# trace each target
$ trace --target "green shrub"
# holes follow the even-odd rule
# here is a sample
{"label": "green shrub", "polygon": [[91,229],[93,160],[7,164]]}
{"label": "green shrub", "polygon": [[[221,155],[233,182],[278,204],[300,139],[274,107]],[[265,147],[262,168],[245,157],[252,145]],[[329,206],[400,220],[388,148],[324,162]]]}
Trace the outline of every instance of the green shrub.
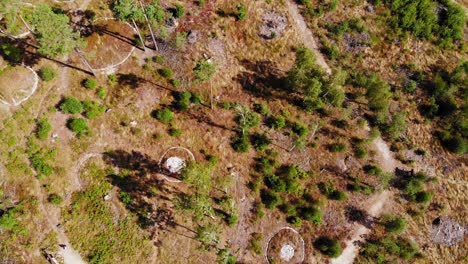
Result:
{"label": "green shrub", "polygon": [[258,113],[265,116],[269,116],[271,113],[271,111],[266,103],[255,103],[253,109]]}
{"label": "green shrub", "polygon": [[130,194],[124,191],[120,191],[119,195],[122,202],[127,206],[131,205],[133,201],[133,199],[130,195]]}
{"label": "green shrub", "polygon": [[425,192],[424,191],[416,193],[415,197],[415,201],[419,203],[427,203],[431,202],[434,194],[430,192]]}
{"label": "green shrub", "polygon": [[266,190],[262,190],[261,193],[261,199],[263,203],[268,209],[273,209],[280,205],[282,201],[280,197],[275,193],[271,191]]}
{"label": "green shrub", "polygon": [[51,67],[49,66],[45,66],[39,71],[39,75],[43,81],[50,81],[56,78],[57,74],[55,70]]}
{"label": "green shrub", "polygon": [[89,127],[88,127],[85,119],[81,118],[72,118],[67,121],[67,126],[71,131],[75,132],[78,137],[82,136],[87,132],[89,131]]}
{"label": "green shrub", "polygon": [[246,18],[247,12],[247,6],[246,8],[245,4],[241,3],[236,6],[237,10],[236,19],[239,21],[244,20]]}
{"label": "green shrub", "polygon": [[30,158],[31,165],[37,173],[39,178],[43,177],[44,176],[48,176],[52,175],[53,171],[54,171],[52,167],[47,163],[45,159],[40,153],[35,153],[37,154],[33,154]]}
{"label": "green shrub", "polygon": [[250,240],[249,247],[247,248],[251,251],[252,251],[258,255],[260,255],[262,252],[262,245],[261,243],[263,239],[263,235],[260,233],[252,233],[252,237]]}
{"label": "green shrub", "polygon": [[64,100],[60,105],[60,109],[64,112],[66,113],[73,114],[81,113],[83,110],[83,106],[81,102],[77,99],[72,97],[68,97],[64,99]]}
{"label": "green shrub", "polygon": [[98,84],[96,79],[92,78],[88,78],[83,81],[83,86],[88,89],[92,89],[91,90],[96,88]]}
{"label": "green shrub", "polygon": [[170,123],[174,118],[174,113],[169,109],[165,109],[161,110],[158,110],[155,115],[156,119],[157,119],[162,122],[168,124],[166,123]]}
{"label": "green shrub", "polygon": [[305,125],[295,122],[292,126],[292,131],[297,134],[297,135],[303,137],[301,136],[306,136],[309,132],[309,131]]}
{"label": "green shrub", "polygon": [[225,220],[228,225],[228,226],[233,227],[237,223],[239,219],[237,215],[233,214],[230,214],[226,216]]}
{"label": "green shrub", "polygon": [[110,86],[115,86],[113,85],[117,84],[118,80],[118,78],[116,74],[111,74],[107,76],[108,78],[108,82]]}
{"label": "green shrub", "polygon": [[323,52],[327,55],[329,59],[334,60],[338,58],[340,54],[340,51],[336,45],[331,45],[333,46],[327,46],[323,48]]}
{"label": "green shrub", "polygon": [[287,222],[296,227],[300,227],[302,224],[302,219],[300,217],[296,216],[291,216],[286,219],[287,221]]}
{"label": "green shrub", "polygon": [[342,247],[340,243],[337,239],[331,239],[323,236],[318,238],[318,239],[314,241],[314,247],[320,251],[321,253],[330,257],[335,258],[341,255],[342,251]]}
{"label": "green shrub", "polygon": [[239,135],[235,137],[234,137],[232,141],[231,145],[236,152],[244,153],[249,151],[251,146],[249,140],[248,135]]}
{"label": "green shrub", "polygon": [[182,130],[180,129],[174,128],[170,128],[169,131],[169,135],[175,137],[177,137],[181,135],[182,134]]}
{"label": "green shrub", "polygon": [[101,115],[101,114],[105,112],[106,109],[104,105],[99,104],[98,102],[86,100],[83,103],[86,118],[90,119],[94,119]]}
{"label": "green shrub", "polygon": [[192,95],[191,93],[187,91],[182,91],[184,92],[177,92],[175,95],[174,107],[179,110],[181,111],[185,111],[189,109],[191,101]]}
{"label": "green shrub", "polygon": [[339,201],[343,201],[347,199],[347,196],[345,192],[341,191],[335,191],[331,193],[329,197],[330,199]]}
{"label": "green shrub", "polygon": [[266,185],[272,190],[276,192],[285,192],[286,190],[286,183],[282,177],[275,175],[268,175],[264,180]]}
{"label": "green shrub", "polygon": [[383,217],[383,221],[386,232],[393,234],[400,234],[406,230],[407,224],[405,219],[404,218],[391,215],[386,215]]}
{"label": "green shrub", "polygon": [[171,79],[170,82],[171,85],[175,87],[179,87],[181,85],[181,81],[177,79]]}
{"label": "green shrub", "polygon": [[272,117],[267,120],[267,125],[272,128],[275,129],[281,129],[285,127],[286,125],[286,120],[283,116],[279,116],[277,117]]}
{"label": "green shrub", "polygon": [[200,104],[202,103],[202,99],[200,95],[199,94],[191,93],[191,97],[190,99],[191,103],[196,104]]}
{"label": "green shrub", "polygon": [[266,136],[268,135],[264,134],[255,133],[252,137],[252,144],[256,150],[261,151],[262,151],[266,150],[271,143],[271,140]]}
{"label": "green shrub", "polygon": [[411,93],[415,91],[417,87],[417,82],[413,80],[410,81],[403,87],[403,91],[406,93]]}
{"label": "green shrub", "polygon": [[334,143],[329,146],[330,151],[333,152],[345,152],[347,149],[346,145],[342,143]]}
{"label": "green shrub", "polygon": [[0,47],[1,47],[1,53],[5,56],[7,60],[13,63],[19,63],[21,60],[22,59],[21,54],[21,50],[11,44],[7,43],[2,43]]}
{"label": "green shrub", "polygon": [[194,73],[198,80],[202,81],[206,81],[210,80],[215,73],[216,71],[216,65],[212,62],[207,60],[203,60],[198,62],[193,70]]}
{"label": "green shrub", "polygon": [[314,207],[302,207],[298,209],[299,213],[299,216],[303,219],[311,222],[318,225],[322,223],[322,212],[318,209]]}
{"label": "green shrub", "polygon": [[178,3],[176,3],[175,8],[174,16],[177,18],[180,18],[184,16],[185,14],[185,7],[182,5]]}
{"label": "green shrub", "polygon": [[57,194],[50,194],[48,197],[48,201],[52,204],[56,205],[60,205],[63,201],[63,198]]}
{"label": "green shrub", "polygon": [[158,72],[162,77],[167,78],[171,78],[173,75],[173,71],[170,69],[166,67],[159,69]]}
{"label": "green shrub", "polygon": [[52,126],[47,118],[42,118],[38,120],[37,125],[36,135],[38,139],[43,140],[47,139],[49,136],[50,131],[52,130]]}
{"label": "green shrub", "polygon": [[107,97],[107,93],[104,87],[99,87],[97,91],[97,94],[99,98],[103,100]]}

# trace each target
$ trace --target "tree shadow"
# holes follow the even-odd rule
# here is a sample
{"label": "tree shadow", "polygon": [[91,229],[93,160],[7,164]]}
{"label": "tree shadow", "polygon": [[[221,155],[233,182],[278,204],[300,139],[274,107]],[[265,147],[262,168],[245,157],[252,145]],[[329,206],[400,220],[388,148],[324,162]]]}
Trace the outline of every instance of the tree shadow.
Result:
{"label": "tree shadow", "polygon": [[169,200],[169,198],[160,193],[169,193],[171,191],[165,186],[165,182],[151,175],[160,172],[159,163],[147,155],[137,151],[128,152],[124,150],[117,150],[104,153],[103,159],[107,164],[121,169],[121,173],[117,174],[109,175],[108,178],[111,184],[118,187],[121,190],[120,197],[122,201],[130,211],[137,215],[139,227],[146,228],[151,227],[155,225],[174,226],[173,216],[171,211],[161,208],[155,209],[153,205],[150,201],[150,198]]}
{"label": "tree shadow", "polygon": [[119,73],[118,75],[117,73],[118,83],[123,86],[128,86],[135,90],[137,88],[141,85],[139,84],[146,81],[146,80],[132,73],[122,74],[124,73]]}
{"label": "tree shadow", "polygon": [[233,79],[238,82],[239,82],[244,90],[254,96],[270,100],[279,99],[288,101],[289,103],[298,107],[302,107],[303,101],[296,93],[288,88],[286,80],[286,72],[279,69],[270,61],[261,61],[253,62],[246,60],[242,60],[241,63],[247,70],[240,73]]}
{"label": "tree shadow", "polygon": [[65,62],[63,62],[53,58],[39,54],[38,51],[39,47],[35,45],[28,42],[27,39],[15,39],[13,40],[9,38],[4,37],[0,39],[0,43],[6,43],[15,47],[20,51],[20,60],[14,63],[22,63],[25,65],[32,67],[35,65],[37,65],[40,59],[45,59],[51,61],[60,65],[66,67],[91,75],[93,75],[93,73],[84,69],[78,67]]}
{"label": "tree shadow", "polygon": [[347,206],[345,210],[345,215],[348,221],[355,222],[359,223],[367,228],[371,228],[372,225],[374,221],[373,217],[371,216],[365,211],[361,209],[354,206]]}

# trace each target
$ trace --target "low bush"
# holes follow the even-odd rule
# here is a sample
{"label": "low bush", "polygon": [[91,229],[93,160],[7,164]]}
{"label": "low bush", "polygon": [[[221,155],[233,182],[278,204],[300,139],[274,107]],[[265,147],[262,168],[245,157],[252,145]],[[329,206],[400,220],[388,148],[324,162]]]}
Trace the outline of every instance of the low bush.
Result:
{"label": "low bush", "polygon": [[160,110],[156,111],[155,116],[155,118],[164,123],[170,123],[174,118],[174,114],[171,110],[167,109],[162,109],[164,110]]}
{"label": "low bush", "polygon": [[271,117],[267,120],[267,124],[270,128],[277,129],[281,129],[285,127],[286,125],[286,119],[282,116],[281,115],[276,117]]}
{"label": "low bush", "polygon": [[244,153],[249,151],[251,146],[250,144],[248,135],[244,135],[238,135],[234,137],[233,137],[231,145],[236,152]]}
{"label": "low bush", "polygon": [[50,194],[48,197],[48,201],[52,204],[56,205],[60,205],[63,201],[63,198],[57,194]]}
{"label": "low bush", "polygon": [[176,92],[174,96],[175,97],[174,106],[177,109],[181,111],[186,111],[189,109],[191,102],[192,95],[191,93],[187,91],[182,91],[184,92]]}
{"label": "low bush", "polygon": [[185,14],[185,7],[182,5],[178,3],[176,3],[174,12],[174,16],[177,18],[180,18],[184,16]]}
{"label": "low bush", "polygon": [[171,78],[173,75],[173,71],[170,69],[165,67],[158,70],[159,75],[160,75],[165,78]]}
{"label": "low bush", "polygon": [[57,74],[55,70],[51,67],[49,66],[45,66],[39,71],[39,75],[42,80],[47,82],[52,80],[56,78]]}
{"label": "low bush", "polygon": [[202,60],[197,63],[193,70],[194,73],[197,79],[201,81],[206,81],[210,80],[215,73],[216,71],[216,66],[213,62],[206,60]]}
{"label": "low bush", "polygon": [[342,143],[334,143],[329,146],[330,151],[333,152],[345,152],[347,149],[346,145]]}
{"label": "low bush", "polygon": [[66,97],[60,105],[60,109],[64,112],[66,113],[73,114],[81,113],[83,110],[83,106],[81,102],[77,99],[73,97]]}
{"label": "low bush", "polygon": [[85,135],[85,133],[89,131],[89,128],[85,119],[81,118],[72,118],[67,121],[67,126],[71,131],[75,132],[78,137]]}
{"label": "low bush", "polygon": [[282,201],[280,197],[275,193],[271,191],[267,190],[262,190],[261,193],[261,199],[266,208],[271,209],[273,209],[280,205]]}
{"label": "low bush", "polygon": [[390,233],[391,234],[400,234],[406,230],[407,225],[406,220],[402,217],[400,217],[392,215],[387,215],[383,216],[383,224],[385,228],[386,232]]}
{"label": "low bush", "polygon": [[96,88],[98,84],[97,80],[93,78],[88,78],[83,81],[83,86],[88,89],[92,89],[91,90]]}
{"label": "low bush", "polygon": [[38,139],[43,140],[47,139],[49,136],[50,131],[52,130],[52,126],[47,118],[42,118],[38,120],[37,124],[36,135]]}
{"label": "low bush", "polygon": [[247,6],[246,8],[245,4],[241,3],[236,6],[237,10],[236,19],[239,21],[244,20],[246,18],[247,12]]}
{"label": "low bush", "polygon": [[89,119],[94,119],[96,118],[105,112],[106,108],[105,106],[98,103],[98,102],[86,100],[86,101],[83,102],[83,106],[85,111],[85,117]]}
{"label": "low bush", "polygon": [[261,151],[262,151],[266,150],[271,143],[271,140],[266,136],[268,135],[264,134],[255,133],[252,137],[252,144],[256,150]]}
{"label": "low bush", "polygon": [[314,241],[314,247],[320,251],[321,253],[330,257],[335,258],[341,255],[342,251],[342,247],[340,243],[337,239],[332,239],[327,237],[323,237],[323,236],[318,238],[318,239]]}
{"label": "low bush", "polygon": [[299,216],[303,219],[311,222],[318,225],[322,223],[322,212],[318,209],[314,207],[299,207],[298,210]]}
{"label": "low bush", "polygon": [[169,131],[169,135],[175,137],[180,137],[178,136],[182,135],[182,130],[177,128],[170,128]]}

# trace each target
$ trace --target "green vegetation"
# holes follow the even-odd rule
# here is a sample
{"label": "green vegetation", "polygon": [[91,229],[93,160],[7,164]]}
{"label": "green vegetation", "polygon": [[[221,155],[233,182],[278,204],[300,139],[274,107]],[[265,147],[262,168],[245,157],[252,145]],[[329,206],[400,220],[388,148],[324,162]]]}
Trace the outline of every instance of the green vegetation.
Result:
{"label": "green vegetation", "polygon": [[76,133],[77,137],[80,137],[86,134],[89,130],[89,128],[85,119],[81,118],[72,118],[67,121],[67,127],[72,131]]}
{"label": "green vegetation", "polygon": [[34,9],[32,13],[28,19],[34,29],[34,32],[39,44],[39,53],[51,57],[55,57],[69,53],[74,47],[83,47],[84,43],[81,38],[79,32],[74,32],[69,24],[70,20],[66,14],[58,12],[60,9],[54,9],[50,6],[45,4],[39,4]]}
{"label": "green vegetation", "polygon": [[63,198],[57,194],[51,194],[48,196],[48,200],[51,204],[55,205],[59,205],[63,202]]}
{"label": "green vegetation", "polygon": [[377,263],[381,264],[401,261],[408,262],[414,260],[414,258],[420,256],[419,250],[414,242],[402,237],[393,237],[387,236],[380,238],[376,239],[374,238],[367,240],[360,250],[358,261],[363,260],[367,262]]}
{"label": "green vegetation", "polygon": [[11,44],[7,43],[2,43],[0,47],[1,47],[1,54],[4,55],[7,60],[13,63],[18,63],[20,62],[22,58],[20,49],[16,47]]}
{"label": "green vegetation", "polygon": [[333,239],[326,237],[321,237],[314,241],[314,247],[320,251],[321,253],[330,257],[335,258],[342,254],[342,247],[340,243],[337,239]]}
{"label": "green vegetation", "polygon": [[247,15],[247,8],[244,3],[239,3],[236,7],[237,11],[236,15],[236,19],[239,21],[241,21],[245,19]]}
{"label": "green vegetation", "polygon": [[167,109],[162,109],[164,110],[160,110],[156,111],[156,113],[155,118],[164,123],[170,123],[174,118],[174,114],[171,110]]}
{"label": "green vegetation", "polygon": [[87,89],[93,90],[97,87],[98,83],[96,79],[92,78],[88,78],[84,80],[83,81],[83,86]]}
{"label": "green vegetation", "polygon": [[56,78],[57,74],[53,67],[48,66],[44,66],[44,68],[43,66],[39,72],[39,75],[42,80],[47,82],[52,80]]}
{"label": "green vegetation", "polygon": [[36,135],[38,139],[43,140],[47,139],[49,136],[50,131],[52,130],[52,126],[47,118],[42,118],[38,120],[37,123]]}
{"label": "green vegetation", "polygon": [[[438,44],[443,47],[450,47],[454,41],[463,39],[463,30],[465,23],[465,15],[463,9],[456,4],[454,4],[447,0],[438,1],[424,0],[384,0],[385,5],[390,9],[391,14],[388,18],[390,26],[400,35],[403,31],[409,31],[419,38],[426,39],[431,39],[435,37]],[[436,9],[436,5],[441,5],[442,8]]]}
{"label": "green vegetation", "polygon": [[95,101],[91,101],[87,100],[83,102],[83,106],[85,111],[85,114],[86,118],[90,119],[94,119],[98,117],[105,112],[106,108],[105,106]]}
{"label": "green vegetation", "polygon": [[251,236],[250,243],[248,249],[258,255],[260,255],[262,252],[262,246],[261,244],[264,238],[262,234],[260,233],[252,233]]}
{"label": "green vegetation", "polygon": [[185,14],[185,10],[184,6],[179,3],[176,3],[174,12],[174,16],[177,18],[180,18],[184,16]]}
{"label": "green vegetation", "polygon": [[346,79],[346,74],[343,72],[337,72],[331,77],[327,76],[322,68],[316,64],[315,54],[310,50],[306,48],[300,48],[296,50],[296,59],[294,65],[287,75],[287,82],[290,89],[295,92],[299,92],[302,96],[302,101],[301,106],[305,111],[310,112],[322,108],[322,103],[325,102],[337,107],[342,105],[345,96],[344,91],[341,87]]}
{"label": "green vegetation", "polygon": [[164,67],[164,68],[159,69],[158,72],[162,77],[167,78],[171,78],[173,75],[173,71],[169,68]]}
{"label": "green vegetation", "polygon": [[385,228],[385,231],[391,234],[399,234],[403,233],[406,229],[407,225],[406,221],[404,218],[392,215],[386,215],[382,217],[383,219],[383,224]]}
{"label": "green vegetation", "polygon": [[64,112],[66,113],[73,114],[81,113],[83,110],[83,104],[77,99],[73,97],[66,97],[60,105],[60,109]]}
{"label": "green vegetation", "polygon": [[207,81],[211,79],[212,77],[216,72],[216,65],[212,62],[208,60],[202,60],[197,63],[193,70],[194,73],[197,79],[201,81]]}
{"label": "green vegetation", "polygon": [[137,262],[144,263],[148,261],[147,255],[150,251],[151,246],[143,233],[138,227],[131,216],[114,221],[115,220],[112,208],[103,198],[110,190],[111,186],[105,180],[102,183],[73,194],[72,200],[72,204],[68,209],[63,211],[64,227],[70,239],[73,246],[82,253],[88,263],[117,263],[115,262],[130,263]]}

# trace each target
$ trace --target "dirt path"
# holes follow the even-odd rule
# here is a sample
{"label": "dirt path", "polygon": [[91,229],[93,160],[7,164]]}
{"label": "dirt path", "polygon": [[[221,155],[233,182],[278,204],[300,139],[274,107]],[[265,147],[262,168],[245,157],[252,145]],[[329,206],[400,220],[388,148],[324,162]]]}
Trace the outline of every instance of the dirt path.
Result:
{"label": "dirt path", "polygon": [[303,44],[308,48],[314,51],[316,55],[317,63],[324,68],[327,73],[331,74],[332,70],[331,69],[325,60],[319,49],[314,37],[311,31],[308,27],[296,3],[291,0],[286,1],[288,8],[290,14],[298,28],[301,35],[303,39]]}
{"label": "dirt path", "polygon": [[[354,228],[350,233],[350,239],[344,242],[346,246],[341,255],[337,258],[331,261],[332,264],[352,264],[359,252],[359,248],[356,244],[356,242],[363,241],[363,236],[369,233],[371,230],[360,224],[356,224]],[[376,151],[376,159],[378,162],[380,167],[386,172],[394,172],[397,166],[398,161],[394,159],[393,155],[387,143],[380,137],[371,142],[371,148]],[[389,190],[385,190],[375,194],[368,199],[362,207],[371,217],[378,217],[382,212],[384,205],[388,201],[392,194]],[[368,126],[365,130],[369,130]]]}

